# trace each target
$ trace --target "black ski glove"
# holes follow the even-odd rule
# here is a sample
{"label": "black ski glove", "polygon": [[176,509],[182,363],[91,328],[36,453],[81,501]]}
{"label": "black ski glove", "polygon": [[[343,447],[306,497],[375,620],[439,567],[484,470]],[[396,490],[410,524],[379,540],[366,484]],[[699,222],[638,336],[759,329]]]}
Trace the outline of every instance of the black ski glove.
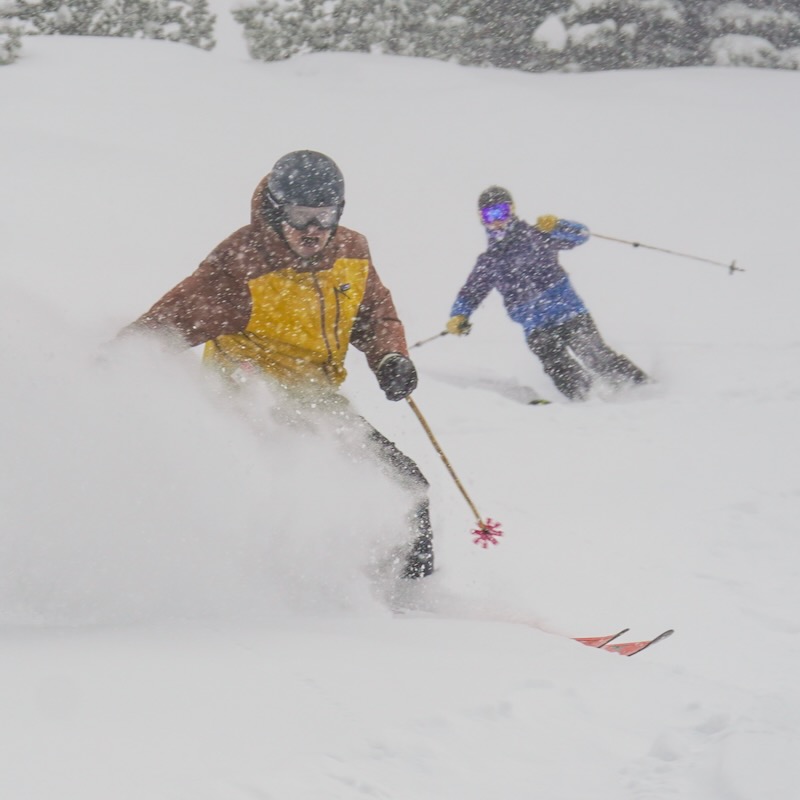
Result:
{"label": "black ski glove", "polygon": [[396,352],[385,356],[381,361],[376,371],[377,381],[389,401],[398,401],[407,397],[413,392],[417,385],[417,372],[412,362],[406,357]]}

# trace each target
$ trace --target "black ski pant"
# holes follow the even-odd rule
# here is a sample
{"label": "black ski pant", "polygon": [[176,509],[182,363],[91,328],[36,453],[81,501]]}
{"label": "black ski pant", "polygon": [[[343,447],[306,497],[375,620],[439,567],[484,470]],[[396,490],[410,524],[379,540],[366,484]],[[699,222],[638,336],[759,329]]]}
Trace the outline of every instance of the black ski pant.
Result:
{"label": "black ski pant", "polygon": [[409,525],[412,532],[413,541],[401,573],[402,578],[416,579],[432,574],[434,567],[433,536],[430,519],[429,500],[427,495],[429,483],[415,462],[401,451],[381,433],[364,421],[367,428],[367,437],[374,446],[374,450],[379,461],[385,472],[404,487],[420,494],[420,499],[409,516]]}
{"label": "black ski pant", "polygon": [[616,387],[645,383],[649,377],[625,356],[615,352],[604,342],[591,316],[585,312],[560,325],[534,330],[527,337],[528,346],[541,362],[545,371],[555,384],[559,391],[571,400],[581,400],[587,397],[596,380],[602,380]]}
{"label": "black ski pant", "polygon": [[[416,463],[361,416],[354,413],[343,396],[335,392],[303,398],[291,397],[288,402],[275,406],[272,417],[280,424],[306,432],[317,432],[320,428],[330,430],[332,421],[344,453],[354,460],[363,460],[365,443],[369,453],[386,476],[398,484],[413,497],[413,506],[408,516],[409,546],[399,557],[405,560],[400,572],[400,577],[413,579],[425,577],[432,574],[434,567],[433,537],[430,517],[428,493],[429,483]],[[280,395],[285,401],[288,396]]]}

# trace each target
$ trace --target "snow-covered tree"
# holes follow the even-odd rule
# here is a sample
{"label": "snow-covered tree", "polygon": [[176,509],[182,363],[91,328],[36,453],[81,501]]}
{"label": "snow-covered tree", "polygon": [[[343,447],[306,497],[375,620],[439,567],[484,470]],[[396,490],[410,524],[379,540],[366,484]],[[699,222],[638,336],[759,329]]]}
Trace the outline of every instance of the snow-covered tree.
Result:
{"label": "snow-covered tree", "polygon": [[7,65],[13,63],[18,56],[21,45],[21,30],[12,26],[0,24],[0,65]]}
{"label": "snow-covered tree", "polygon": [[762,38],[778,49],[800,46],[800,3],[778,2],[771,4],[761,4],[756,0],[751,0],[747,4],[743,2],[726,2],[714,9],[709,18],[709,29],[715,36],[724,35],[753,36]]}
{"label": "snow-covered tree", "polygon": [[426,0],[328,0],[324,3],[317,0],[258,0],[252,5],[244,5],[233,11],[234,18],[243,25],[251,57],[267,61],[284,59],[296,54],[321,51],[372,52],[447,59],[455,57],[463,46],[466,26],[464,17],[453,12],[461,3],[448,0],[433,2]]}
{"label": "snow-covered tree", "polygon": [[559,15],[566,33],[559,60],[562,67],[577,69],[607,69],[720,64],[795,68],[795,59],[789,49],[800,45],[800,0],[749,0],[745,2],[720,2],[716,0],[572,0],[571,7]]}
{"label": "snow-covered tree", "polygon": [[800,69],[800,47],[787,48],[782,50],[775,47],[772,43],[761,37],[750,35],[729,34],[712,40],[710,47],[710,55],[714,64],[720,66],[742,66],[791,69]]}
{"label": "snow-covered tree", "polygon": [[189,44],[204,49],[211,49],[215,44],[213,37],[214,16],[209,13],[208,0],[15,0],[0,13],[0,19],[12,20],[21,26],[25,34],[112,36],[163,39]]}
{"label": "snow-covered tree", "polygon": [[574,0],[309,0],[258,0],[235,11],[234,16],[243,26],[252,57],[272,61],[301,53],[330,50],[337,51],[379,52],[436,58],[474,65],[487,65],[531,71],[550,70],[589,70],[723,64],[796,68],[800,43],[800,0]]}
{"label": "snow-covered tree", "polygon": [[561,17],[567,32],[567,41],[563,53],[565,63],[574,68],[588,70],[692,65],[702,63],[706,52],[706,37],[702,20],[703,2],[682,3],[676,0],[577,0]]}
{"label": "snow-covered tree", "polygon": [[250,55],[256,59],[267,61],[281,60],[298,53],[312,51],[316,37],[316,31],[323,23],[322,5],[309,0],[302,0],[291,7],[284,7],[274,0],[257,0],[256,4],[233,10],[233,17],[244,26],[244,33]]}
{"label": "snow-covered tree", "polygon": [[568,4],[568,0],[463,0],[455,5],[465,18],[468,32],[463,38],[463,46],[458,54],[458,59],[461,63],[487,65],[526,70],[537,69],[539,65],[536,58],[535,33],[553,12],[563,11]]}

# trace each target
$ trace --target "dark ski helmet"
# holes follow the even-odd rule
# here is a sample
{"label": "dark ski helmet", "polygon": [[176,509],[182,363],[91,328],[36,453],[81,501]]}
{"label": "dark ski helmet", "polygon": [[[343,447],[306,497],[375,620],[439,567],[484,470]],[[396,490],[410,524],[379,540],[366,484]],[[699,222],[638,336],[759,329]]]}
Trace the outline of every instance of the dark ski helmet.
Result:
{"label": "dark ski helmet", "polygon": [[263,206],[266,217],[275,228],[283,218],[283,209],[287,206],[295,206],[319,208],[326,207],[337,207],[339,216],[344,206],[344,177],[335,162],[327,156],[316,151],[302,150],[286,154],[275,163],[268,177]]}
{"label": "dark ski helmet", "polygon": [[513,204],[513,199],[510,193],[504,188],[496,185],[490,187],[483,191],[479,197],[478,204],[479,210],[492,206],[504,203]]}

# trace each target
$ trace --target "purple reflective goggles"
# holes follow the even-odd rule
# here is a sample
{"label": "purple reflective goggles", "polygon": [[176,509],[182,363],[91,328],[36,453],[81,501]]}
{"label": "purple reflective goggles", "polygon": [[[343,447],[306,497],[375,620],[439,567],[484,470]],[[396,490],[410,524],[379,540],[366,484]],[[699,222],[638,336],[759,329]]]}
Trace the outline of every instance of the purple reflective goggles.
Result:
{"label": "purple reflective goggles", "polygon": [[311,207],[288,205],[282,208],[283,219],[292,227],[298,230],[305,230],[313,224],[324,229],[331,229],[338,224],[341,210],[339,206],[321,207]]}
{"label": "purple reflective goggles", "polygon": [[480,212],[482,220],[485,224],[508,220],[512,216],[511,204],[506,202],[482,208]]}

